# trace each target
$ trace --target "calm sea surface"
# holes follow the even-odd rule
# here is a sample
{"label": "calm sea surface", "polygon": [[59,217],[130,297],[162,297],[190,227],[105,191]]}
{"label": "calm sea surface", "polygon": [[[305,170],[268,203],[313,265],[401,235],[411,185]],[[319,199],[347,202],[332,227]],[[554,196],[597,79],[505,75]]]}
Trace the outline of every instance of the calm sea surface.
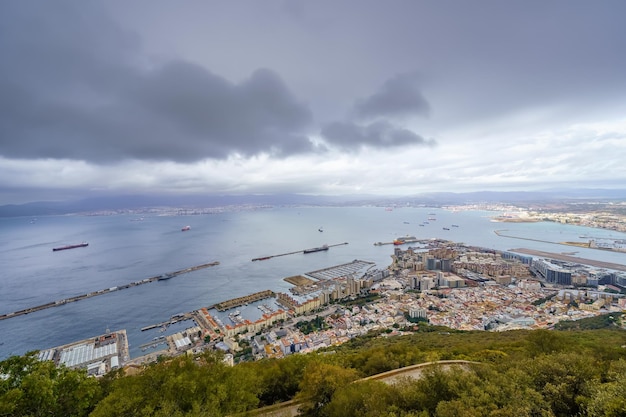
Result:
{"label": "calm sea surface", "polygon": [[[471,211],[457,212],[428,208],[396,208],[391,210],[369,208],[276,208],[193,216],[144,216],[140,222],[135,215],[93,216],[46,216],[36,218],[0,218],[0,315],[11,312],[213,261],[219,261],[220,265],[177,276],[169,280],[155,282],[6,320],[0,321],[0,359],[38,349],[44,349],[104,333],[107,328],[112,330],[127,329],[132,357],[141,355],[140,345],[150,342],[156,334],[139,331],[142,327],[167,320],[173,315],[265,289],[287,292],[290,287],[282,278],[360,259],[375,262],[380,269],[389,266],[393,245],[373,246],[373,242],[387,242],[407,234],[422,238],[443,238],[467,244],[505,250],[524,247],[559,253],[577,250],[580,257],[626,264],[626,255],[496,236],[494,230],[507,229],[506,234],[554,242],[583,240],[580,235],[626,239],[626,235],[610,231],[549,223],[493,223],[489,218],[500,213]],[[252,263],[252,258],[342,242],[350,243],[324,252],[290,255]],[[88,241],[89,247],[55,252],[51,248]],[[438,219],[421,226],[430,216]],[[192,228],[186,232],[180,232],[186,224]]]}

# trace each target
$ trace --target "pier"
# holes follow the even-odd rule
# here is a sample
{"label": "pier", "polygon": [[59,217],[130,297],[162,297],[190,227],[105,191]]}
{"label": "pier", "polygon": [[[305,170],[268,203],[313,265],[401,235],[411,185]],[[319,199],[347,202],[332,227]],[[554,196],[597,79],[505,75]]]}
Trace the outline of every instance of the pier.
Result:
{"label": "pier", "polygon": [[413,243],[423,244],[427,244],[431,242],[432,242],[433,239],[423,239],[411,238],[407,239],[406,237],[402,237],[390,242],[375,242],[373,246],[393,245],[401,245]]}
{"label": "pier", "polygon": [[170,320],[163,322],[147,326],[141,328],[141,332],[157,328],[166,328],[171,325],[178,322],[189,320],[193,318],[191,313],[185,313],[183,314],[178,314],[171,317]]}
{"label": "pier", "polygon": [[[308,253],[305,251],[311,251],[311,249],[304,249],[302,250],[294,251],[290,252],[273,255],[266,256],[254,258],[253,257],[252,261],[257,261],[268,260],[272,258],[290,255],[301,253]],[[347,242],[342,242],[344,243],[340,243],[331,245],[327,245],[324,247],[329,248],[330,248],[338,246],[346,245],[349,243]],[[316,251],[320,251],[318,250],[313,250]]]}
{"label": "pier", "polygon": [[325,281],[335,279],[337,278],[354,274],[366,268],[370,268],[376,265],[374,262],[359,260],[354,260],[352,262],[325,268],[304,274],[320,281]]}
{"label": "pier", "polygon": [[270,290],[266,290],[258,292],[249,295],[228,300],[220,302],[208,308],[215,308],[219,311],[224,311],[234,307],[236,307],[260,300],[267,298],[274,297],[275,293]]}
{"label": "pier", "polygon": [[5,314],[0,315],[0,320],[3,320],[31,313],[53,307],[59,306],[89,298],[121,290],[130,288],[156,281],[169,279],[179,275],[195,271],[201,269],[214,266],[219,265],[218,261],[202,264],[160,275],[129,283],[124,285],[111,287],[63,299]]}

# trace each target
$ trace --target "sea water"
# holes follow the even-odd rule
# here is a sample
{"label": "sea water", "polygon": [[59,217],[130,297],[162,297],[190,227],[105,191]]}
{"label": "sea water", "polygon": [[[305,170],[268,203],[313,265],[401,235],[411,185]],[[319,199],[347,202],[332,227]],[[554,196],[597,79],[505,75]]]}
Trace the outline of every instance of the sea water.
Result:
{"label": "sea water", "polygon": [[[452,211],[431,208],[331,207],[274,207],[198,215],[121,214],[102,216],[44,216],[36,218],[0,218],[0,315],[90,292],[113,287],[218,260],[219,265],[176,276],[168,280],[154,282],[0,321],[0,359],[34,350],[44,349],[102,334],[107,330],[126,329],[132,358],[141,355],[140,346],[153,340],[154,332],[141,332],[142,327],[168,320],[172,315],[187,312],[225,300],[268,289],[278,292],[288,292],[291,286],[283,278],[357,260],[373,261],[380,270],[390,265],[394,245],[375,246],[374,242],[391,242],[397,237],[411,235],[420,239],[441,238],[472,245],[503,250],[522,247],[558,253],[576,251],[579,257],[626,264],[626,254],[563,246],[555,243],[566,241],[585,241],[580,236],[610,237],[625,240],[625,235],[612,231],[546,222],[536,223],[495,223],[490,218],[502,213],[479,211]],[[254,262],[253,258],[290,252],[344,242],[348,244],[309,254],[300,253]],[[87,247],[54,252],[53,247],[89,242]],[[548,243],[498,236],[495,231],[504,229],[508,235],[554,242]],[[180,231],[187,224],[191,230]]]}

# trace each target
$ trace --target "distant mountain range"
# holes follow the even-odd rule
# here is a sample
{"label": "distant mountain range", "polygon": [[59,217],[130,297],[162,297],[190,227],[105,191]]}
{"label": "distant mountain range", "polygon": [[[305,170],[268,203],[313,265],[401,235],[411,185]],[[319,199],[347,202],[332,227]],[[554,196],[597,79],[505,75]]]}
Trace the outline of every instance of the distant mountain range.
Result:
{"label": "distant mountain range", "polygon": [[56,215],[111,210],[133,210],[152,207],[181,207],[192,208],[252,205],[270,205],[275,206],[298,205],[326,206],[387,205],[417,205],[436,206],[457,204],[498,203],[522,204],[585,201],[613,201],[626,199],[626,190],[588,189],[549,190],[528,192],[505,192],[489,191],[462,193],[427,193],[411,196],[396,197],[367,195],[317,196],[298,194],[252,195],[198,195],[176,196],[154,195],[125,195],[89,198],[79,200],[54,202],[49,201],[0,206],[0,217]]}

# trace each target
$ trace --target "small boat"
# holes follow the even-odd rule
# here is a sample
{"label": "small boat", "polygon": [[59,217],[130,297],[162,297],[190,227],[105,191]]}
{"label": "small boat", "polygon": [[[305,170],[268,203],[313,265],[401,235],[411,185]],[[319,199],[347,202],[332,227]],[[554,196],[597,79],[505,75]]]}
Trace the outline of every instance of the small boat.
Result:
{"label": "small boat", "polygon": [[318,230],[319,232],[323,232],[323,228],[321,226]]}
{"label": "small boat", "polygon": [[449,228],[443,227],[443,230],[451,230]]}
{"label": "small boat", "polygon": [[190,226],[188,225],[186,226],[185,226],[180,230],[183,231],[188,231],[190,230]]}

